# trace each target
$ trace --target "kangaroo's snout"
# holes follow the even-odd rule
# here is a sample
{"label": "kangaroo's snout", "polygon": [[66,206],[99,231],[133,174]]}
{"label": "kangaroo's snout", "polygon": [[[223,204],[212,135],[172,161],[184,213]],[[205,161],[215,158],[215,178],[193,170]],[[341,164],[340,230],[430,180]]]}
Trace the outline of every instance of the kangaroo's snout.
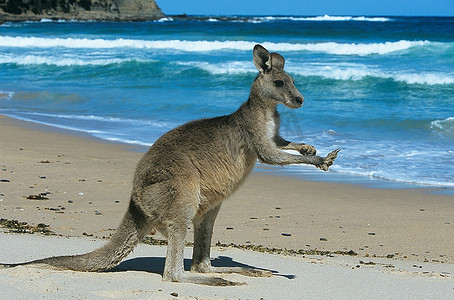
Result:
{"label": "kangaroo's snout", "polygon": [[295,99],[295,102],[300,106],[302,106],[304,99],[300,97],[297,96]]}
{"label": "kangaroo's snout", "polygon": [[286,98],[286,101],[283,102],[286,106],[292,109],[300,108],[303,104],[304,100],[304,98],[300,92],[298,91],[291,96]]}
{"label": "kangaroo's snout", "polygon": [[291,98],[291,99],[284,102],[284,104],[288,107],[292,109],[300,108],[302,105],[305,99],[299,96],[295,96],[297,97]]}

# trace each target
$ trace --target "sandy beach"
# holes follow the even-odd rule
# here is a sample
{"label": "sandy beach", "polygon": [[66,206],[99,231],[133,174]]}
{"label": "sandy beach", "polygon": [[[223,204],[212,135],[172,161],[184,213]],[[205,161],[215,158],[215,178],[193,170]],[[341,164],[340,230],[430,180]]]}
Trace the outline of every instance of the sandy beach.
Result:
{"label": "sandy beach", "polygon": [[[229,280],[246,283],[246,285],[231,287],[215,287],[190,284],[179,284],[160,281],[164,266],[165,246],[141,245],[117,267],[111,271],[100,273],[89,273],[70,271],[59,271],[35,267],[19,267],[0,271],[0,297],[6,299],[271,299],[441,299],[452,299],[454,292],[454,268],[452,264],[414,263],[400,260],[378,259],[369,259],[347,256],[326,257],[322,256],[287,256],[267,254],[230,248],[216,248],[212,250],[213,264],[217,266],[250,266],[272,271],[275,276],[268,278],[246,277],[234,274],[221,276]],[[19,259],[33,259],[47,255],[71,254],[82,253],[100,247],[104,241],[81,238],[45,237],[36,237],[29,235],[3,235],[0,242],[3,251],[0,254],[0,261],[13,261]],[[185,269],[189,268],[192,248],[185,248]]]}
{"label": "sandy beach", "polygon": [[[377,278],[383,275],[392,283],[398,299],[399,280],[391,278],[402,276],[411,281],[415,291],[420,291],[419,287],[425,287],[427,291],[437,290],[444,296],[454,293],[454,252],[453,228],[454,224],[454,196],[435,194],[443,188],[397,189],[374,189],[351,184],[305,181],[291,177],[270,175],[265,172],[254,172],[239,191],[224,203],[215,225],[213,243],[262,246],[266,248],[290,249],[308,254],[311,250],[335,252],[355,252],[355,256],[336,255],[332,258],[321,256],[266,254],[232,248],[217,247],[215,257],[226,255],[242,263],[275,270],[282,266],[299,265],[318,278],[326,273],[338,274],[330,269],[342,270],[339,276],[354,276],[349,280],[367,280],[359,273],[369,268],[372,282],[380,284]],[[105,242],[99,239],[108,238],[118,225],[128,204],[134,170],[144,150],[131,146],[105,142],[86,135],[49,128],[0,116],[0,219],[17,220],[35,226],[44,224],[59,237],[42,237],[38,234],[30,235],[11,235],[6,227],[0,235],[0,262],[11,262],[56,254],[68,254],[93,249]],[[228,292],[211,288],[188,285],[179,294],[186,297],[209,298],[260,298],[269,299],[290,288],[295,282],[281,276],[273,277],[277,293],[273,294],[259,288],[259,284],[270,285],[266,280],[230,275],[232,279],[248,282],[248,293]],[[36,283],[53,277],[70,278],[76,276],[79,283],[93,278],[115,282],[133,271],[79,275],[75,272],[43,271],[28,266],[14,269],[0,271],[0,285],[9,293],[17,292],[20,274],[28,274]],[[170,293],[181,288],[177,284],[161,283],[159,274],[145,274],[141,268],[135,274],[137,282],[128,294],[96,294],[82,293],[80,297],[147,298],[156,294],[146,293],[146,289],[163,290],[162,298],[171,297]],[[165,253],[160,246],[141,245],[133,257],[159,255],[162,259]],[[326,289],[321,286],[310,289],[309,297],[335,296],[336,289],[334,285]],[[44,297],[63,296],[56,287],[41,292]],[[367,291],[374,297],[373,286],[366,289],[360,288],[356,298],[364,297]],[[304,277],[298,276],[300,291],[305,291]],[[141,280],[148,282],[148,276],[154,285],[140,287]],[[32,295],[33,291],[23,288],[23,296]],[[393,265],[393,271],[380,266]],[[191,229],[186,241],[192,241]],[[158,232],[153,238],[162,239]],[[407,291],[408,287],[402,283],[401,287]],[[379,298],[386,298],[381,294],[374,294]],[[337,284],[346,284],[344,279]],[[45,252],[49,248],[56,252]],[[277,273],[286,274],[285,269]]]}

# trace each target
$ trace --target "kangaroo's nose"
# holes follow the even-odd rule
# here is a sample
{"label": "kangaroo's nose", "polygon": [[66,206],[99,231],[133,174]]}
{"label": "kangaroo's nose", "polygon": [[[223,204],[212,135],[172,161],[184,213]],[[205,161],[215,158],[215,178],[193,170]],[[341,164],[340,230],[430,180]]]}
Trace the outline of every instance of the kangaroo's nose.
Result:
{"label": "kangaroo's nose", "polygon": [[296,97],[295,99],[296,100],[294,101],[300,105],[302,105],[303,101],[304,100],[300,97]]}

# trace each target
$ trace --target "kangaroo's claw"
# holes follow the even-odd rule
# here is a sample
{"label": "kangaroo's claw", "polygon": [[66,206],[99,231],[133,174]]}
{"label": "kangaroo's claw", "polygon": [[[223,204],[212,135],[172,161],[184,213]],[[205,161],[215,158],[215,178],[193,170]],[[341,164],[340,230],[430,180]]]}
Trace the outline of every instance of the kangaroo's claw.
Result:
{"label": "kangaroo's claw", "polygon": [[324,159],[323,163],[317,167],[324,171],[328,171],[330,166],[333,165],[334,161],[337,157],[337,155],[341,150],[342,149],[338,148],[329,153]]}

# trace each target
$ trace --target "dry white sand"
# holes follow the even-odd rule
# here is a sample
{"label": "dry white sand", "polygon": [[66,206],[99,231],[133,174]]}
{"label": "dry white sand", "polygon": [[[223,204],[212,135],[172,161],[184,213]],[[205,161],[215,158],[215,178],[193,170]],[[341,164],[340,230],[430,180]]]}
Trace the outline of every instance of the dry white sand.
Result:
{"label": "dry white sand", "polygon": [[[8,269],[0,269],[0,299],[94,299],[98,298],[119,299],[176,299],[171,293],[178,293],[178,299],[376,299],[451,299],[454,295],[454,266],[449,264],[421,263],[416,267],[408,262],[382,259],[367,259],[342,256],[328,257],[296,257],[266,254],[229,248],[225,249],[216,248],[212,253],[215,265],[230,266],[244,265],[271,270],[276,274],[270,278],[251,278],[234,274],[222,276],[227,279],[247,283],[243,286],[227,287],[214,287],[189,284],[162,282],[161,277],[164,264],[165,247],[159,246],[139,245],[134,252],[129,256],[113,271],[100,273],[89,273],[70,271],[60,271],[28,266],[24,266]],[[8,234],[0,237],[0,262],[15,262],[40,258],[48,255],[73,254],[81,253],[100,247],[105,241],[76,238],[46,237]],[[191,248],[185,248],[185,267],[189,268],[191,253]],[[377,264],[371,265],[371,260]]]}

